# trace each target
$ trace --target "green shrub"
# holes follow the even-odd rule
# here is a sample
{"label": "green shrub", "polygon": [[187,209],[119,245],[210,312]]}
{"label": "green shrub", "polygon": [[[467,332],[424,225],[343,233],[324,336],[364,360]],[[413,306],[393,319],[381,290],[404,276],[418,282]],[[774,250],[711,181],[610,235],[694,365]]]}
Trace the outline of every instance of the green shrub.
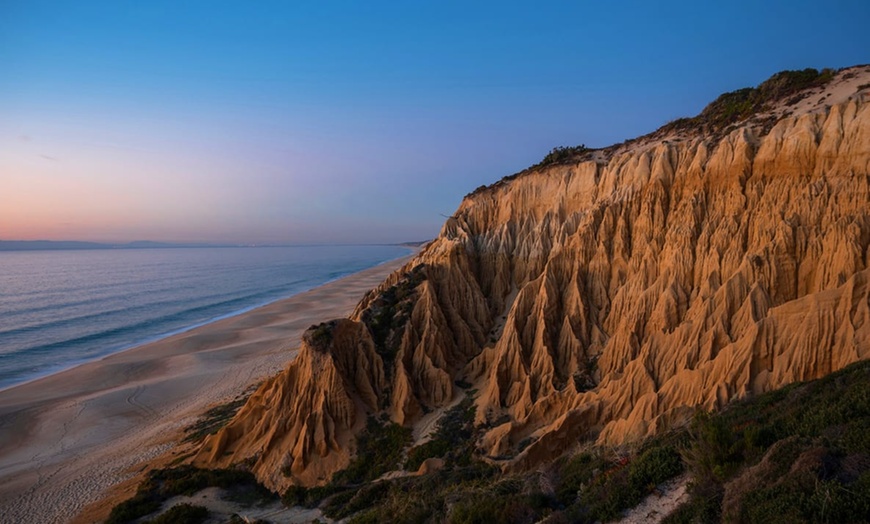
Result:
{"label": "green shrub", "polygon": [[533,167],[541,167],[574,161],[592,151],[592,149],[586,147],[584,143],[580,145],[571,147],[561,146],[554,148],[537,164]]}
{"label": "green shrub", "polygon": [[[680,507],[666,522],[708,522],[721,520],[724,486],[729,484],[729,510],[739,514],[726,516],[744,522],[866,522],[870,509],[870,476],[867,458],[870,454],[870,361],[857,363],[816,381],[793,385],[744,401],[732,403],[723,412],[713,415],[699,415],[693,422],[691,430],[692,441],[683,457],[694,476],[689,502]],[[737,473],[762,461],[764,465],[752,475],[738,477]]]}
{"label": "green shrub", "polygon": [[490,493],[477,493],[462,499],[454,505],[450,512],[449,519],[450,524],[459,524],[520,523],[534,523],[539,519],[540,513],[529,503],[529,496],[495,496]]}
{"label": "green shrub", "polygon": [[250,395],[250,391],[227,403],[219,405],[210,409],[193,424],[184,429],[185,435],[183,442],[198,442],[208,435],[214,434],[228,423],[235,415],[238,411],[247,401]]}
{"label": "green shrub", "polygon": [[594,456],[590,453],[581,453],[570,458],[560,469],[560,481],[557,488],[556,493],[558,500],[566,505],[571,504],[576,498],[581,488],[592,480],[594,476],[606,467],[606,462],[602,459]]}
{"label": "green shrub", "polygon": [[304,332],[302,338],[305,343],[314,350],[322,353],[327,351],[333,339],[333,333],[336,326],[336,321],[332,321],[312,325]]}
{"label": "green shrub", "polygon": [[460,464],[469,465],[474,448],[473,423],[475,412],[474,402],[472,396],[467,396],[458,404],[443,414],[430,441],[409,450],[404,469],[410,471],[416,471],[425,460],[429,458],[443,457],[447,465]]}
{"label": "green shrub", "polygon": [[351,489],[331,497],[327,501],[323,508],[324,514],[328,517],[336,520],[345,518],[362,510],[367,509],[380,502],[387,497],[390,492],[391,487],[390,483],[381,481],[368,484],[358,489]]}
{"label": "green shrub", "polygon": [[[777,102],[784,100],[790,105],[797,103],[800,99],[799,93],[805,89],[824,86],[834,78],[836,72],[831,69],[818,70],[809,68],[802,70],[790,70],[778,72],[757,86],[744,88],[722,94],[704,108],[700,114],[694,117],[677,119],[663,126],[657,133],[665,134],[671,131],[701,130],[713,133],[727,131],[729,126],[767,110]],[[769,129],[776,118],[765,123],[765,129]]]}
{"label": "green shrub", "polygon": [[734,472],[742,460],[744,444],[728,426],[724,419],[704,412],[698,412],[692,422],[690,428],[691,446],[684,450],[683,459],[697,482],[721,482]]}
{"label": "green shrub", "polygon": [[395,284],[385,290],[371,302],[361,315],[361,319],[368,328],[374,342],[376,351],[384,361],[384,369],[388,376],[392,373],[393,363],[397,354],[402,334],[412,311],[416,300],[416,289],[426,278],[425,264],[419,264],[406,274]]}
{"label": "green shrub", "polygon": [[411,430],[393,423],[381,424],[375,418],[370,417],[367,422],[366,430],[357,437],[357,451],[347,468],[338,472],[333,476],[332,484],[341,485],[351,485],[374,480],[387,472],[398,468],[403,449],[411,442]]}
{"label": "green shrub", "polygon": [[132,521],[157,511],[163,502],[174,496],[183,495],[190,496],[207,487],[218,487],[229,491],[231,497],[234,492],[246,491],[246,499],[257,498],[261,501],[274,500],[274,495],[258,482],[250,472],[240,470],[222,469],[208,470],[186,465],[181,467],[152,470],[140,484],[135,495],[112,508],[107,524],[120,524]]}
{"label": "green shrub", "polygon": [[678,475],[683,472],[684,467],[679,454],[676,450],[668,446],[650,448],[630,463],[629,470],[629,482],[633,489],[641,490],[645,495],[651,491],[658,485]]}
{"label": "green shrub", "polygon": [[106,524],[122,524],[133,521],[139,518],[150,514],[160,509],[161,505],[161,501],[156,498],[144,493],[138,493],[131,498],[118,504],[112,508],[109,516],[106,521]]}

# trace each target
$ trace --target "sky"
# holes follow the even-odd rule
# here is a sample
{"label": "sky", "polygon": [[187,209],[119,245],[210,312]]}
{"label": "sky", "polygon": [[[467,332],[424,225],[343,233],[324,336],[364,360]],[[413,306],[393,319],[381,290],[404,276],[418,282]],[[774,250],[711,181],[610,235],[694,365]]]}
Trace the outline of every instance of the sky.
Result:
{"label": "sky", "polygon": [[432,238],[468,192],[538,162],[552,147],[566,145],[605,146],[652,131],[673,118],[695,115],[720,93],[757,84],[779,70],[849,66],[870,62],[870,1],[601,2],[303,1],[82,1],[0,0],[0,239],[204,242],[258,244],[402,242]]}

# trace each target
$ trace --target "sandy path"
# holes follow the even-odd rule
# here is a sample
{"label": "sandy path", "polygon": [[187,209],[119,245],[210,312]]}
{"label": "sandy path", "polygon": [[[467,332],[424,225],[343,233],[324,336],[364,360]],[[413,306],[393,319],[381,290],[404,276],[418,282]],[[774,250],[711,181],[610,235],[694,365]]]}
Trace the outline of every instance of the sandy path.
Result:
{"label": "sandy path", "polygon": [[365,292],[379,284],[387,275],[410,259],[406,257],[375,267],[296,296],[183,333],[0,392],[0,522],[60,523],[69,521],[88,504],[98,500],[107,489],[132,476],[131,467],[168,450],[178,436],[178,430],[193,422],[209,405],[233,399],[249,385],[281,370],[292,356],[304,329],[313,323],[348,315]]}
{"label": "sandy path", "polygon": [[664,483],[658,487],[658,493],[649,495],[636,507],[626,512],[617,524],[654,524],[660,522],[682,504],[689,500],[688,485],[690,478],[687,473]]}

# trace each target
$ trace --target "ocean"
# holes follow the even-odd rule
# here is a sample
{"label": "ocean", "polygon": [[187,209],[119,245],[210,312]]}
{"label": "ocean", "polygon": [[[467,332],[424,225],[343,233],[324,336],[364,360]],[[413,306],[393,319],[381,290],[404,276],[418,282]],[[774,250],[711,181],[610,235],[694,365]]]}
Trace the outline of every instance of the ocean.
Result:
{"label": "ocean", "polygon": [[62,251],[20,251],[0,252],[0,390],[5,388],[229,316],[311,289],[325,283],[407,254],[409,249],[398,246],[300,246],[294,247],[220,248],[182,248]]}

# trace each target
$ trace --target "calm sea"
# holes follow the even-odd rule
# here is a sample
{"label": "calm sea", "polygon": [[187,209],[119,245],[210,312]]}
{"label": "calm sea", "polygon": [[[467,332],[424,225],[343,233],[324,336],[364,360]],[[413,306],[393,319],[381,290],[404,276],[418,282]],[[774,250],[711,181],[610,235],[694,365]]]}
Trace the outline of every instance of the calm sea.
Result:
{"label": "calm sea", "polygon": [[168,249],[0,252],[0,389],[143,343],[302,292],[332,280],[407,254],[409,249],[396,246],[307,246],[303,247],[243,248],[176,248]]}

